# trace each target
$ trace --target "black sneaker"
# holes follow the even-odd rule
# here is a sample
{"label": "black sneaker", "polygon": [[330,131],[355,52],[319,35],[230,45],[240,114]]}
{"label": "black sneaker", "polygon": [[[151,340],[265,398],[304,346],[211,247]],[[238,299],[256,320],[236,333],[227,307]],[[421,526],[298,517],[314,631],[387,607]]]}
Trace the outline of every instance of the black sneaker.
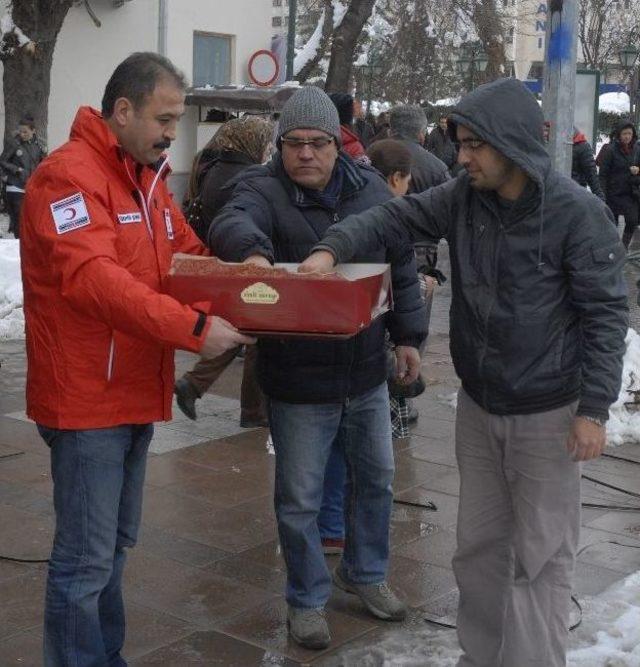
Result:
{"label": "black sneaker", "polygon": [[177,404],[181,411],[191,420],[197,420],[197,416],[195,406],[195,401],[200,397],[191,383],[186,378],[181,378],[175,382],[174,393],[176,396]]}

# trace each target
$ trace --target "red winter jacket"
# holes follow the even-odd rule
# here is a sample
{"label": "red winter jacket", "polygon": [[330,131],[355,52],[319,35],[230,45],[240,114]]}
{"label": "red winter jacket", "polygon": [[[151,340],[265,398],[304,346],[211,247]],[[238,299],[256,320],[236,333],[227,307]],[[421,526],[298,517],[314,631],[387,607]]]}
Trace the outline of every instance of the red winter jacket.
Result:
{"label": "red winter jacket", "polygon": [[169,170],[165,159],[157,169],[136,164],[119,146],[116,138],[98,112],[85,106],[79,110],[71,130],[70,141],[51,154],[30,177],[22,209],[21,256],[27,343],[27,414],[39,424],[58,429],[87,429],[170,420],[174,377],[174,348],[199,351],[207,329],[196,311],[159,292],[174,252],[203,254],[207,252],[186,223],[164,183]]}
{"label": "red winter jacket", "polygon": [[356,160],[367,154],[358,136],[344,125],[340,125],[341,132],[342,150],[346,152],[350,157]]}

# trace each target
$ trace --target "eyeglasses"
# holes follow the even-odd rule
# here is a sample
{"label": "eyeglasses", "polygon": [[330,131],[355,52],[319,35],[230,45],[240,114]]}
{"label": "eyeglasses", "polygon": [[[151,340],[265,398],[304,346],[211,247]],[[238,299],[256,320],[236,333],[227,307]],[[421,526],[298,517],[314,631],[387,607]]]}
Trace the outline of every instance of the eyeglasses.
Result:
{"label": "eyeglasses", "polygon": [[334,137],[318,137],[308,140],[290,137],[283,137],[281,141],[293,149],[298,150],[307,145],[316,150],[320,150],[326,147],[334,141]]}
{"label": "eyeglasses", "polygon": [[457,142],[458,150],[465,150],[471,152],[477,151],[486,145],[487,142],[483,140],[475,138],[466,138]]}

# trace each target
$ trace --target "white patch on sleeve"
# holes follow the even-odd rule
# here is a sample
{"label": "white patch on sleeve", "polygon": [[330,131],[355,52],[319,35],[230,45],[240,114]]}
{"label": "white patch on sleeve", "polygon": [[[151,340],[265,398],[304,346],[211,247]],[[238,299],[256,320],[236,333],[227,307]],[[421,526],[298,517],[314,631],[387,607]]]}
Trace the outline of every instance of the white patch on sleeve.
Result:
{"label": "white patch on sleeve", "polygon": [[90,224],[90,218],[88,212],[82,193],[78,193],[71,196],[53,203],[50,205],[53,219],[57,234],[63,234],[76,229]]}
{"label": "white patch on sleeve", "polygon": [[117,214],[119,224],[125,224],[140,223],[142,220],[142,214],[139,212],[132,212],[128,213]]}
{"label": "white patch on sleeve", "polygon": [[168,240],[174,240],[174,232],[172,224],[171,214],[170,209],[166,208],[164,210],[164,217]]}

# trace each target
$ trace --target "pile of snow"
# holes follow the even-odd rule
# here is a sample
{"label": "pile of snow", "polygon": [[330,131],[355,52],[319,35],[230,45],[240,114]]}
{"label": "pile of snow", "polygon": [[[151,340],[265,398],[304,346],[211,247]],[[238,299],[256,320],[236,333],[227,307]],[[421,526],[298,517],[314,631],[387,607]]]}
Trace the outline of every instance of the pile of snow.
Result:
{"label": "pile of snow", "polygon": [[22,286],[20,270],[19,241],[15,239],[0,239],[0,339],[24,339],[24,322]]}
{"label": "pile of snow", "polygon": [[[569,637],[569,649],[567,657],[567,667],[640,667],[640,572],[636,572],[598,596],[581,600],[583,611],[582,623]],[[412,621],[411,625],[386,634],[383,639],[365,647],[344,651],[341,656],[341,664],[358,665],[365,667],[454,667],[460,655],[456,632],[437,629],[418,618]]]}
{"label": "pile of snow", "polygon": [[449,107],[456,106],[460,100],[460,97],[451,97],[447,98],[444,98],[437,100],[432,105],[438,107],[438,106]]}
{"label": "pile of snow", "polygon": [[629,94],[622,92],[611,92],[600,95],[599,100],[599,110],[606,112],[620,114],[629,114],[630,110],[630,103]]}
{"label": "pile of snow", "polygon": [[598,597],[586,600],[583,605],[583,622],[571,639],[572,650],[567,655],[567,667],[640,667],[640,572],[636,572],[621,582],[615,584]]}
{"label": "pile of snow", "polygon": [[635,392],[640,392],[640,336],[634,329],[629,329],[625,340],[626,350],[624,357],[621,388],[618,400],[610,407],[610,416],[607,426],[607,435],[608,443],[612,445],[619,445],[625,442],[635,442],[640,443],[640,411],[629,410],[625,404],[635,402]]}
{"label": "pile of snow", "polygon": [[387,112],[391,109],[392,106],[390,102],[385,101],[371,100],[370,111],[373,115],[377,117],[380,113]]}

